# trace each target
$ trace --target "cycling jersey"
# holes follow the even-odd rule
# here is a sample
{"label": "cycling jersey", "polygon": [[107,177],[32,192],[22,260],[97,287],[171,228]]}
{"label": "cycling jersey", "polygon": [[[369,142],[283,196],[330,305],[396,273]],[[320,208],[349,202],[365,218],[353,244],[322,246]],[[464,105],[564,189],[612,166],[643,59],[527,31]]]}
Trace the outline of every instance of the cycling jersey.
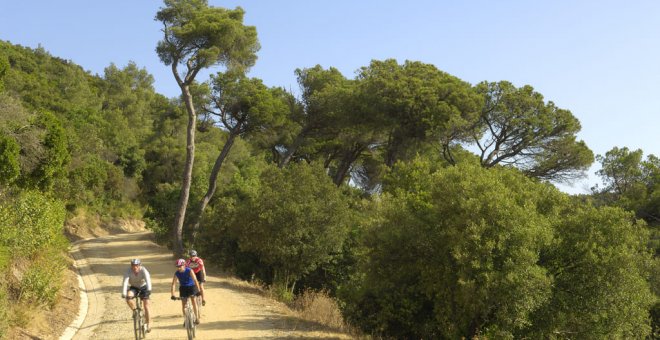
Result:
{"label": "cycling jersey", "polygon": [[186,262],[186,267],[188,267],[192,269],[195,274],[196,272],[196,274],[201,271],[204,267],[204,263],[202,259],[198,257],[194,257],[196,258],[189,258]]}
{"label": "cycling jersey", "polygon": [[151,282],[150,275],[148,271],[145,267],[141,267],[139,271],[136,273],[133,272],[132,268],[129,268],[125,273],[123,278],[122,293],[124,295],[126,295],[128,289],[129,283],[131,287],[140,288],[146,286],[146,290],[151,291]]}
{"label": "cycling jersey", "polygon": [[186,267],[184,271],[182,272],[181,272],[177,270],[175,274],[179,281],[180,286],[194,286],[195,284],[190,274],[191,270],[190,268]]}

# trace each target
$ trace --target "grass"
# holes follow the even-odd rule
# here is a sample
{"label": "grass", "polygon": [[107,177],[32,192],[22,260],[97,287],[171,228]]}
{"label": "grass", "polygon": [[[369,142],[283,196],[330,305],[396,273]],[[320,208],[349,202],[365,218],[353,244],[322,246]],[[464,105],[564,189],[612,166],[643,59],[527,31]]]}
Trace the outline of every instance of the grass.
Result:
{"label": "grass", "polygon": [[297,296],[293,302],[292,307],[302,316],[306,319],[338,330],[345,331],[349,329],[344,320],[336,300],[331,297],[324,291],[319,291],[307,290]]}
{"label": "grass", "polygon": [[249,293],[258,294],[281,303],[290,317],[315,325],[314,329],[319,326],[340,333],[344,333],[355,338],[365,338],[357,330],[346,323],[342,315],[337,301],[324,291],[305,290],[303,293],[293,297],[288,294],[282,294],[282,289],[275,286],[265,284],[259,280],[245,281],[226,274],[220,275],[229,282],[233,287]]}

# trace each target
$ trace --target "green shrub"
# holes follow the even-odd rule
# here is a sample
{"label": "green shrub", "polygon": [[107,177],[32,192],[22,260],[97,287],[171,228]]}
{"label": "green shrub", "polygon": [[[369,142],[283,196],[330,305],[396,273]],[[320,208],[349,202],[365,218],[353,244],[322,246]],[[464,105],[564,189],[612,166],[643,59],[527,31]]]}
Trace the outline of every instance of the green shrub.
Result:
{"label": "green shrub", "polygon": [[9,305],[8,300],[8,295],[6,283],[0,279],[0,339],[4,339],[3,334],[5,334],[9,324],[8,321],[8,309]]}
{"label": "green shrub", "polygon": [[52,247],[60,249],[65,249],[66,241],[63,235],[63,228],[65,216],[64,204],[60,201],[48,198],[41,193],[34,191],[20,192],[14,197],[7,195],[1,198],[4,204],[0,205],[0,231],[0,245],[7,246],[11,252],[15,249],[20,249],[22,255],[30,256],[39,250]]}
{"label": "green shrub", "polygon": [[32,261],[31,265],[21,279],[19,286],[19,300],[26,302],[40,304],[44,304],[52,308],[55,303],[62,283],[62,273],[65,268],[64,262],[62,256],[55,251],[51,251],[50,254],[43,255]]}
{"label": "green shrub", "polygon": [[367,332],[395,338],[471,338],[488,333],[499,339],[509,337],[529,325],[530,314],[550,298],[551,281],[538,264],[540,250],[553,237],[549,219],[538,212],[545,209],[545,200],[558,194],[533,183],[515,172],[495,169],[487,170],[469,164],[432,171],[429,163],[420,160],[410,165],[401,165],[393,171],[388,192],[380,198],[378,214],[363,238],[368,250],[361,274],[355,277],[355,282],[344,286],[347,291],[341,293],[347,318]]}
{"label": "green shrub", "polygon": [[0,183],[4,184],[8,184],[14,181],[19,176],[20,172],[19,155],[20,147],[16,141],[8,136],[0,135]]}
{"label": "green shrub", "polygon": [[269,289],[270,295],[277,300],[283,302],[287,304],[291,304],[294,300],[294,294],[287,288],[286,284],[282,283],[274,283]]}

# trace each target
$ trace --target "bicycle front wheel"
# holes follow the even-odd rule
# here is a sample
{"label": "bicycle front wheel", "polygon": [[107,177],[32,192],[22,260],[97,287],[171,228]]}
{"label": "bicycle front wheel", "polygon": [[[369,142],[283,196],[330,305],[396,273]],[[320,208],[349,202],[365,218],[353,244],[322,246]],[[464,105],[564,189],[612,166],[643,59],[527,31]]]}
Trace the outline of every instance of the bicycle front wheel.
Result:
{"label": "bicycle front wheel", "polygon": [[194,317],[191,312],[186,315],[186,327],[188,339],[191,340],[193,339],[195,335],[194,332]]}
{"label": "bicycle front wheel", "polygon": [[140,333],[141,339],[145,339],[146,337],[146,321],[144,313],[141,309],[139,313],[140,321]]}
{"label": "bicycle front wheel", "polygon": [[138,310],[133,311],[134,331],[135,338],[136,340],[140,340],[142,337],[141,329],[142,327],[141,323],[142,323],[141,317],[139,314]]}

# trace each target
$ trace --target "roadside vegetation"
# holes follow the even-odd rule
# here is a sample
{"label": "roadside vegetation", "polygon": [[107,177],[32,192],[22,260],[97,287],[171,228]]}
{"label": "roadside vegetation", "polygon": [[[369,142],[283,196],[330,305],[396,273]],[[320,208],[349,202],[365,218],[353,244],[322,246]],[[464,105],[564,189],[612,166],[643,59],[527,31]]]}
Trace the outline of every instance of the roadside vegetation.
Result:
{"label": "roadside vegetation", "polygon": [[[182,94],[171,99],[154,92],[152,75],[137,65],[108,65],[102,75],[93,75],[74,63],[52,56],[43,48],[32,49],[0,40],[0,271],[0,334],[13,327],[23,327],[18,306],[29,303],[46,310],[56,305],[69,242],[64,235],[81,220],[140,219],[175,255],[194,247],[210,263],[246,281],[256,282],[315,322],[374,338],[507,338],[652,338],[660,333],[660,162],[657,156],[621,146],[597,156],[577,136],[582,126],[570,110],[561,108],[528,85],[518,87],[504,80],[471,84],[420,61],[374,60],[348,78],[332,67],[305,65],[295,71],[300,87],[295,94],[247,76],[259,49],[257,28],[243,25],[243,10],[210,7],[206,1],[166,0],[155,17],[164,24],[163,40],[154,44],[163,63],[171,67]],[[552,185],[582,177],[594,161],[600,162],[603,187],[594,187],[589,195],[569,196]],[[212,68],[220,70],[208,79],[196,79],[199,71]],[[233,32],[230,45],[223,32]]]}

